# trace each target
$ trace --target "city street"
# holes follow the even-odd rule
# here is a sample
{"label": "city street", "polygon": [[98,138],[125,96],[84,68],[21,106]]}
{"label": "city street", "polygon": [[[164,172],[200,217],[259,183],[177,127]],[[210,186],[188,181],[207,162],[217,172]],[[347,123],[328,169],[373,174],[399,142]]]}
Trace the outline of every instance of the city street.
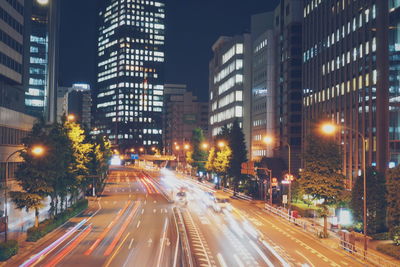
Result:
{"label": "city street", "polygon": [[[211,266],[284,266],[286,261],[278,256],[275,251],[271,252],[259,242],[257,233],[251,225],[239,225],[244,222],[235,215],[225,212],[218,213],[209,208],[198,197],[204,196],[204,191],[185,181],[183,183],[175,178],[151,174],[140,170],[126,169],[112,171],[103,195],[98,200],[98,209],[90,211],[83,216],[74,219],[62,227],[63,236],[58,236],[33,251],[31,257],[20,261],[20,266],[70,266],[74,265],[87,266],[175,266],[181,266],[180,251],[177,241],[177,228],[172,210],[174,206],[178,207],[184,220],[191,251],[194,266],[206,265]],[[170,204],[164,195],[174,195],[180,186],[187,186],[188,204],[178,202]]]}

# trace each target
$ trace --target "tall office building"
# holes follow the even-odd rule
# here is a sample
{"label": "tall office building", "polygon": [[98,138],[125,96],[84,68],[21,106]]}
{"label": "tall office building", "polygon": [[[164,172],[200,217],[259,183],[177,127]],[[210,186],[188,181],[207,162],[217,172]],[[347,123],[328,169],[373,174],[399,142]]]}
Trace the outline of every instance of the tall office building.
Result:
{"label": "tall office building", "polygon": [[20,111],[24,111],[24,92],[22,87],[24,70],[23,68],[24,52],[24,8],[23,1],[0,1],[0,106],[1,106]]}
{"label": "tall office building", "polygon": [[252,109],[251,114],[251,160],[257,161],[264,157],[274,157],[274,144],[269,145],[265,144],[263,140],[265,136],[275,136],[275,122],[276,112],[275,105],[276,101],[275,97],[276,91],[276,70],[277,66],[276,61],[276,44],[273,25],[274,19],[274,12],[267,12],[252,16],[252,70],[252,88],[251,105]]}
{"label": "tall office building", "polygon": [[250,34],[244,34],[231,37],[220,37],[214,44],[212,48],[214,56],[209,65],[209,137],[212,138],[219,134],[223,126],[231,126],[235,119],[237,118],[244,132],[247,151],[250,152],[251,98],[251,59],[252,55],[251,38]]}
{"label": "tall office building", "polygon": [[282,0],[274,12],[275,18],[275,23],[274,27],[277,50],[276,57],[277,70],[276,75],[277,79],[276,84],[277,87],[275,96],[276,100],[276,133],[275,135],[278,141],[275,156],[284,159],[287,165],[289,160],[288,145],[290,145],[291,151],[291,172],[296,173],[301,166],[301,146],[302,122],[301,118],[302,114],[302,48],[302,12],[303,0]]}
{"label": "tall office building", "polygon": [[43,117],[46,103],[47,83],[47,75],[48,67],[47,69],[48,57],[48,41],[47,7],[39,4],[34,0],[31,5],[30,20],[28,21],[29,59],[29,67],[25,89],[25,101],[26,111],[34,116]]}
{"label": "tall office building", "polygon": [[[399,78],[400,74],[400,1],[394,0],[387,1],[375,0],[333,1],[311,1],[305,1],[303,13],[304,18],[303,47],[303,109],[304,137],[313,130],[321,119],[327,119],[337,124],[361,133],[366,139],[366,158],[368,166],[376,166],[379,170],[383,171],[388,167],[399,163],[400,157],[400,112],[399,108],[400,90]],[[354,177],[360,175],[362,166],[362,141],[357,133],[344,129],[338,137],[343,152],[344,172],[348,178],[347,185],[350,189],[354,182]]]}
{"label": "tall office building", "polygon": [[95,88],[93,98],[95,106],[95,125],[99,133],[108,135],[113,144],[123,149],[155,146],[162,147],[162,123],[164,76],[163,72],[164,64],[165,14],[165,6],[164,1],[121,0],[106,0],[100,2],[99,21],[97,76],[97,84]]}

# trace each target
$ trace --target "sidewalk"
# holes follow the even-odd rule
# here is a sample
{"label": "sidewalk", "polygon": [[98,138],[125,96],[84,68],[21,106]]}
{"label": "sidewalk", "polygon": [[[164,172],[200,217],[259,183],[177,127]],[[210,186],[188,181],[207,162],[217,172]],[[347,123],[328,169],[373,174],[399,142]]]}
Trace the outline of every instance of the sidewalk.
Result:
{"label": "sidewalk", "polygon": [[65,226],[69,225],[72,227],[81,220],[80,218],[88,216],[93,212],[94,212],[98,209],[97,202],[93,200],[89,199],[89,204],[88,208],[76,217],[72,218],[36,242],[29,242],[25,240],[27,236],[26,231],[22,232],[18,232],[16,231],[9,234],[9,239],[14,239],[18,241],[19,247],[19,253],[8,260],[4,262],[0,263],[0,266],[18,266],[24,261],[34,254],[38,252],[38,248],[46,247],[56,240],[65,233]]}
{"label": "sidewalk", "polygon": [[[279,216],[271,213],[265,209],[265,203],[262,201],[253,201],[254,205],[265,212],[275,216],[279,217],[287,222],[290,222],[293,226],[298,225],[297,229],[300,229],[309,234],[313,233],[309,227],[306,231],[306,228],[301,226],[305,222],[307,222],[315,228],[315,233],[314,238],[322,243],[329,248],[337,250],[338,249],[343,251],[344,249],[340,247],[340,239],[337,233],[329,230],[329,238],[317,238],[317,231],[321,231],[323,229],[323,225],[315,224],[314,220],[308,220],[304,218],[296,219],[295,221],[291,220],[290,221]],[[379,262],[379,266],[390,266],[384,261],[387,261],[392,266],[400,266],[400,261],[394,258],[384,254],[376,250],[376,246],[383,241],[370,241],[368,245],[368,258],[369,256],[373,262]],[[361,253],[363,252],[363,244],[364,243],[357,241],[355,246],[357,251]]]}

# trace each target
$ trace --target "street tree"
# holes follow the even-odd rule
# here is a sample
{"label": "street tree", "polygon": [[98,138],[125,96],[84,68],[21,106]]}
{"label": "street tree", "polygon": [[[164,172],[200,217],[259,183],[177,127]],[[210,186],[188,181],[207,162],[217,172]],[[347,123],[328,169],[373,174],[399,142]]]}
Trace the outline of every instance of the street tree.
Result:
{"label": "street tree", "polygon": [[400,165],[398,165],[394,168],[392,168],[387,171],[386,180],[387,195],[386,196],[387,203],[387,207],[388,227],[391,232],[396,226],[400,226],[400,195],[399,191],[400,185]]}
{"label": "street tree", "polygon": [[[386,193],[385,178],[383,174],[379,172],[373,167],[369,167],[366,171],[366,178],[367,196],[366,200],[367,210],[367,218],[368,234],[373,234],[382,232],[385,230],[386,212]],[[356,181],[352,190],[352,197],[351,206],[354,213],[354,216],[357,221],[362,222],[363,220],[363,187],[364,182],[363,180],[363,176],[359,176]]]}
{"label": "street tree", "polygon": [[210,173],[211,173],[215,172],[214,163],[216,155],[215,147],[212,147],[209,152],[206,164],[205,165],[205,169]]}
{"label": "street tree", "polygon": [[226,145],[217,150],[213,165],[215,173],[217,173],[218,177],[218,186],[219,186],[221,178],[222,177],[224,181],[224,184],[226,184],[226,176],[229,166],[231,160],[232,152],[232,151],[228,145]]}
{"label": "street tree", "polygon": [[202,149],[202,144],[204,143],[205,139],[203,131],[201,128],[195,128],[192,133],[191,146],[190,156],[189,158],[190,162],[189,162],[193,167],[197,169],[197,171],[201,171],[204,172],[205,170],[205,166],[207,158],[207,152]]}
{"label": "street tree", "polygon": [[46,196],[50,194],[53,190],[46,181],[48,173],[46,164],[47,154],[43,157],[35,157],[28,151],[35,145],[42,144],[47,138],[46,128],[43,121],[40,121],[34,125],[31,132],[23,139],[24,149],[20,156],[23,158],[23,162],[19,166],[15,174],[15,178],[19,185],[21,186],[22,190],[10,192],[10,197],[18,209],[26,209],[28,212],[34,209],[35,215],[35,226],[38,226],[39,222],[39,209],[43,206],[43,202]]}
{"label": "street tree", "polygon": [[237,119],[233,123],[233,124],[229,132],[228,138],[229,142],[229,146],[231,150],[231,154],[228,171],[228,175],[233,178],[234,192],[238,191],[238,186],[240,181],[247,177],[241,174],[241,165],[243,162],[247,162],[247,151],[245,141],[244,134],[241,128]]}
{"label": "street tree", "polygon": [[298,182],[302,192],[310,197],[314,200],[324,200],[320,206],[320,214],[324,219],[324,236],[327,237],[327,227],[328,207],[336,204],[340,201],[340,197],[343,193],[344,189],[344,182],[345,178],[341,173],[341,155],[339,146],[331,139],[323,138],[319,136],[311,136],[307,138],[304,156],[304,169],[301,173]]}

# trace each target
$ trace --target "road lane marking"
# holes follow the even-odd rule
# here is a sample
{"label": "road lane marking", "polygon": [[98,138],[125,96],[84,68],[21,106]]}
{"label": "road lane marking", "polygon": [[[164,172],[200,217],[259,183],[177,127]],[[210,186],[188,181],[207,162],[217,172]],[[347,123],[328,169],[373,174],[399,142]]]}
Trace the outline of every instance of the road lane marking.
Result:
{"label": "road lane marking", "polygon": [[143,208],[141,214],[143,215],[144,214],[144,210]]}
{"label": "road lane marking", "polygon": [[299,251],[297,250],[294,251],[306,260],[308,264],[310,264],[311,267],[314,267],[314,265],[311,261],[310,259],[309,259],[303,254]]}
{"label": "road lane marking", "polygon": [[239,267],[245,267],[245,265],[243,263],[235,253],[233,256]]}
{"label": "road lane marking", "polygon": [[250,240],[250,243],[252,246],[261,257],[267,264],[270,267],[274,267],[274,266],[270,260],[268,258],[260,249],[254,242]]}
{"label": "road lane marking", "polygon": [[128,249],[131,249],[134,239],[135,238],[132,238],[129,244]]}
{"label": "road lane marking", "polygon": [[108,262],[104,265],[104,267],[108,267],[111,263],[114,258],[119,251],[122,246],[130,234],[131,233],[128,233],[123,240],[114,253],[110,258]]}
{"label": "road lane marking", "polygon": [[223,257],[219,252],[217,255],[217,258],[220,263],[221,267],[227,267],[227,265]]}
{"label": "road lane marking", "polygon": [[168,226],[168,221],[166,217],[165,220],[165,221],[163,229],[163,234],[160,245],[160,251],[157,262],[157,267],[160,267],[162,255],[163,255],[165,239]]}
{"label": "road lane marking", "polygon": [[153,213],[156,213],[156,209],[153,209]]}
{"label": "road lane marking", "polygon": [[141,221],[139,220],[137,224],[137,228],[139,228]]}
{"label": "road lane marking", "polygon": [[106,256],[110,255],[112,251],[120,239],[123,233],[126,229],[128,225],[136,213],[138,208],[139,208],[139,202],[136,202],[131,212],[127,218],[117,234],[114,239],[108,247],[104,253],[104,256]]}

